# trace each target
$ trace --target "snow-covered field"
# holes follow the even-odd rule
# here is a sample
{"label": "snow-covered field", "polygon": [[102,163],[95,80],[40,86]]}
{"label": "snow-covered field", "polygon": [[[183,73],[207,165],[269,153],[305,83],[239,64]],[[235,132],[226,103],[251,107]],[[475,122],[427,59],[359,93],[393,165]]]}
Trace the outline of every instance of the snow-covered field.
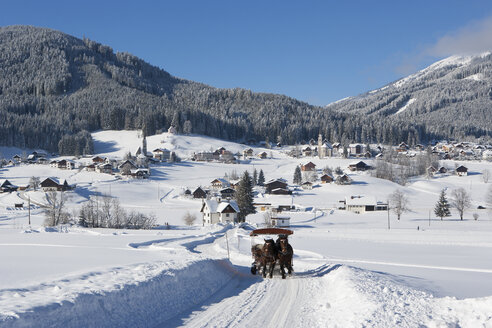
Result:
{"label": "snow-covered field", "polygon": [[[44,228],[42,209],[36,206],[31,210],[32,226],[27,226],[28,210],[14,209],[13,204],[24,201],[28,195],[35,205],[47,203],[44,194],[38,190],[0,195],[0,327],[75,327],[165,327],[179,326],[202,327],[257,326],[261,325],[285,327],[492,327],[492,213],[476,208],[485,204],[485,194],[491,183],[485,184],[480,174],[485,169],[492,170],[491,162],[465,162],[471,173],[468,177],[445,175],[428,180],[423,178],[413,179],[404,187],[372,177],[366,173],[350,173],[353,185],[318,184],[311,190],[299,190],[292,196],[258,195],[255,201],[283,205],[294,204],[300,211],[281,214],[290,217],[293,234],[289,239],[295,250],[294,264],[295,274],[286,280],[259,278],[248,273],[251,262],[249,231],[263,221],[263,213],[252,214],[247,225],[185,226],[181,217],[188,211],[200,217],[201,201],[182,197],[183,190],[209,185],[212,180],[235,171],[240,174],[245,170],[263,170],[267,179],[284,177],[291,182],[296,164],[312,161],[320,169],[325,166],[346,168],[354,160],[306,158],[298,159],[289,158],[279,149],[266,152],[274,158],[252,160],[243,164],[196,163],[185,159],[197,152],[223,147],[234,152],[241,152],[246,146],[200,136],[176,136],[165,134],[147,138],[148,150],[163,147],[174,151],[185,160],[181,163],[153,166],[150,180],[128,180],[105,174],[75,170],[68,171],[39,165],[24,165],[0,169],[0,177],[18,185],[27,185],[31,176],[64,178],[78,187],[69,194],[68,207],[75,212],[92,195],[107,194],[118,198],[125,209],[155,214],[159,224],[169,223],[171,228],[142,231],[72,227]],[[357,214],[335,209],[338,201],[352,195],[371,195],[384,202],[395,189],[400,189],[408,196],[412,210],[399,220],[390,212],[390,230],[387,212]],[[120,159],[130,151],[134,153],[141,143],[137,131],[105,131],[94,134],[96,153]],[[459,187],[465,188],[472,196],[472,208],[466,212],[463,222],[452,209],[452,216],[441,221],[432,214],[440,189],[447,188],[448,192]],[[0,153],[13,155],[23,150],[2,148]],[[453,169],[455,162],[442,162]],[[473,220],[472,213],[480,214],[478,220]],[[256,154],[266,149],[254,148]],[[90,160],[81,158],[79,164]]]}

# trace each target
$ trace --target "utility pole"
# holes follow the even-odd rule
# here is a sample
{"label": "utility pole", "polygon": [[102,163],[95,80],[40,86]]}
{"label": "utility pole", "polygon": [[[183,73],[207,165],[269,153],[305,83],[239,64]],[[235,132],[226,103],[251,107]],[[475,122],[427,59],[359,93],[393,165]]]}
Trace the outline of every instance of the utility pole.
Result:
{"label": "utility pole", "polygon": [[227,250],[228,256],[229,261],[230,259],[230,253],[229,248],[228,235],[228,231],[227,230],[225,234],[226,240]]}
{"label": "utility pole", "polygon": [[429,222],[428,223],[430,228],[431,220],[431,212],[429,209]]}
{"label": "utility pole", "polygon": [[389,211],[390,207],[389,204],[389,200],[388,202],[387,210],[388,222],[388,230],[390,230],[390,216]]}
{"label": "utility pole", "polygon": [[30,196],[28,196],[28,222],[30,228],[31,225],[31,209],[30,200]]}

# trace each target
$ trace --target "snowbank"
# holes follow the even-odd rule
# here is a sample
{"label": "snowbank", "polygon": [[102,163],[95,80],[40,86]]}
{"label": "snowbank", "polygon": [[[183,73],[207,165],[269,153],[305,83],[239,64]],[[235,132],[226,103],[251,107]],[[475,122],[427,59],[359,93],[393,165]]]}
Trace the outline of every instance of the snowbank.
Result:
{"label": "snowbank", "polygon": [[[26,289],[2,291],[0,295],[0,327],[86,327],[104,326],[111,327],[136,327],[161,325],[181,312],[195,305],[202,303],[223,286],[234,276],[235,272],[229,261],[221,260],[202,259],[197,261],[183,262],[169,262],[138,265],[124,268],[116,268],[110,272],[100,273],[93,273],[73,279],[67,279]],[[40,306],[36,304],[46,304],[46,297],[52,298],[50,304]],[[22,300],[21,302],[12,302],[13,299]],[[132,283],[128,284],[128,279],[133,279]]]}

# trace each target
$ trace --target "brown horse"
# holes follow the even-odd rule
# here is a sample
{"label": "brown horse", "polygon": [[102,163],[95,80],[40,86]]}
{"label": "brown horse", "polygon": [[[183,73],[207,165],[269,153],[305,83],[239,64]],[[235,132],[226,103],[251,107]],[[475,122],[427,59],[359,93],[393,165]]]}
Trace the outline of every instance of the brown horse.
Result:
{"label": "brown horse", "polygon": [[272,278],[273,276],[273,272],[276,260],[276,251],[275,244],[272,238],[267,240],[265,240],[265,244],[263,246],[262,250],[262,254],[260,262],[261,264],[263,277],[265,278],[267,274],[267,264],[269,264],[269,277]]}
{"label": "brown horse", "polygon": [[293,270],[292,268],[293,248],[288,242],[287,238],[281,238],[279,241],[279,248],[277,253],[278,261],[279,259],[280,270],[282,275],[282,279],[286,279],[285,272],[285,268],[286,266],[288,270],[288,274],[291,275]]}

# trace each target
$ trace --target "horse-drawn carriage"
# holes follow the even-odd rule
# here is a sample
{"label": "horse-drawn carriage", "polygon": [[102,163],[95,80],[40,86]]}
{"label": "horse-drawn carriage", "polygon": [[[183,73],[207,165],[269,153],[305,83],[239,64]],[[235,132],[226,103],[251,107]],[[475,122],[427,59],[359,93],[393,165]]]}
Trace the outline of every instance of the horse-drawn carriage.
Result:
{"label": "horse-drawn carriage", "polygon": [[[251,248],[252,256],[254,260],[251,267],[251,272],[254,276],[258,273],[264,277],[268,274],[272,279],[275,266],[278,265],[282,279],[286,279],[285,269],[287,269],[289,276],[293,271],[292,266],[293,250],[288,241],[288,236],[293,234],[293,231],[287,229],[273,228],[266,228],[262,229],[256,229],[250,233],[251,239]],[[275,242],[272,237],[274,235],[278,236]]]}

